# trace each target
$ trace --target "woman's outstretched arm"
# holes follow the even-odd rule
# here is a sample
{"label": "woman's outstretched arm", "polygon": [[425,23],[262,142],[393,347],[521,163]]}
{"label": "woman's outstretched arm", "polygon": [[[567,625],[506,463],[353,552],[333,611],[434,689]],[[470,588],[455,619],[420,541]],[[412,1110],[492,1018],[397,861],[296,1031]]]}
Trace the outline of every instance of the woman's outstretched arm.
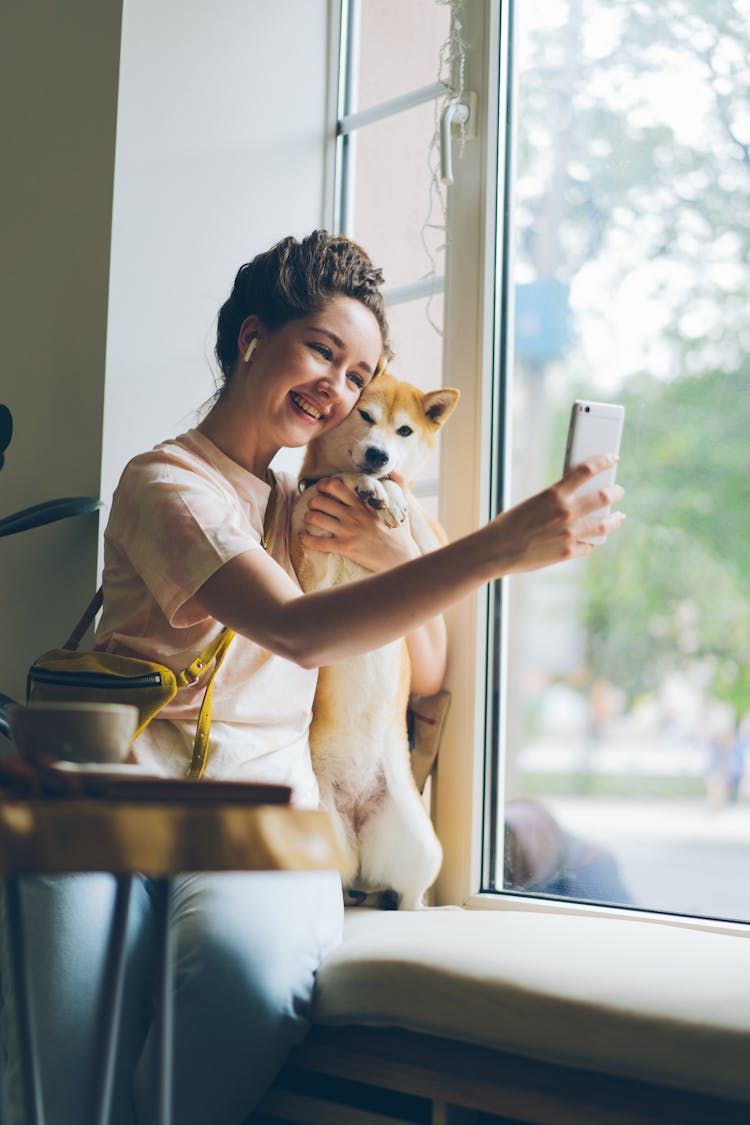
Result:
{"label": "woman's outstretched arm", "polygon": [[210,615],[264,647],[305,667],[323,666],[368,651],[415,631],[484,583],[503,576],[538,569],[564,560],[587,555],[596,549],[583,537],[608,534],[617,529],[625,518],[619,512],[602,517],[594,513],[621,499],[624,490],[617,484],[581,496],[576,493],[582,485],[615,462],[609,455],[598,455],[575,467],[562,480],[499,516],[480,529],[440,549],[367,578],[340,587],[303,595],[276,562],[258,550],[244,553],[223,566],[200,588],[197,598]]}

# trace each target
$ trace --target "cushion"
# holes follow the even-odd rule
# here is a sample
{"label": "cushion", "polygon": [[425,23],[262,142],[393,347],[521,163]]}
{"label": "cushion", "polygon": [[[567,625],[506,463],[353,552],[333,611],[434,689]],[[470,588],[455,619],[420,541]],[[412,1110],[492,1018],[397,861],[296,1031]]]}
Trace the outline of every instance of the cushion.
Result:
{"label": "cushion", "polygon": [[691,929],[654,921],[503,909],[493,912],[440,907],[416,912],[347,911],[344,940],[318,970],[315,1022],[331,1025],[358,1024],[391,1026],[472,1043],[558,1063],[750,1101],[750,940],[738,934]]}

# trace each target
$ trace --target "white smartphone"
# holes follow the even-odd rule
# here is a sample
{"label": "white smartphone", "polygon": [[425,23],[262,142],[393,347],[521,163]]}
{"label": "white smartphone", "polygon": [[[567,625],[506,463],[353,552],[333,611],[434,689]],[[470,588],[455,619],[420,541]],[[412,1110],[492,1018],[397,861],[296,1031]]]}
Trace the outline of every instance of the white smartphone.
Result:
{"label": "white smartphone", "polygon": [[[625,411],[623,405],[585,400],[576,400],[572,407],[564,466],[564,474],[591,456],[600,453],[619,454],[623,428]],[[578,491],[582,494],[615,483],[616,466],[599,474]],[[592,536],[585,541],[595,543],[603,543],[605,536]],[[603,515],[609,512],[609,507],[599,510],[595,515]]]}

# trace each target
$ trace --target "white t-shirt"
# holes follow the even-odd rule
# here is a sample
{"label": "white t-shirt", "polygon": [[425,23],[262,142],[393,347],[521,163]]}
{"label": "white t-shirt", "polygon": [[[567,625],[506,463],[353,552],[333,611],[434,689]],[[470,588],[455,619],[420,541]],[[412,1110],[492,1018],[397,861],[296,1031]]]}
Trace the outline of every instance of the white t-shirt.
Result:
{"label": "white t-shirt", "polygon": [[[203,611],[194,596],[203,583],[228,561],[250,549],[262,550],[263,519],[270,492],[270,486],[225,456],[210,440],[194,429],[133,459],[126,467],[115,492],[105,536],[103,586],[105,603],[94,647],[155,660],[179,672],[221,631],[222,625]],[[308,735],[317,671],[303,669],[237,635],[233,640],[214,682],[210,744],[205,777],[291,784],[295,804],[313,807],[318,804],[318,791],[310,760]],[[134,743],[135,759],[159,774],[184,778],[191,761],[197,718],[206,684],[182,688]],[[296,582],[289,552],[289,520],[295,485],[282,474],[277,474],[277,501],[269,553]]]}

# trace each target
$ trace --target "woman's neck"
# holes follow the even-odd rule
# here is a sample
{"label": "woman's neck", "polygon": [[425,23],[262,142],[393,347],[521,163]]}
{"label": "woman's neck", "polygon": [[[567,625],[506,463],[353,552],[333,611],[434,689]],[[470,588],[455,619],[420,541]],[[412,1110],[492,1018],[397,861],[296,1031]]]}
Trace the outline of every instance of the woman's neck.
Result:
{"label": "woman's neck", "polygon": [[263,479],[273,457],[278,450],[269,448],[259,440],[259,436],[243,417],[242,413],[234,408],[229,395],[224,394],[215,404],[203,420],[195,428],[211,441],[226,456],[257,477]]}

